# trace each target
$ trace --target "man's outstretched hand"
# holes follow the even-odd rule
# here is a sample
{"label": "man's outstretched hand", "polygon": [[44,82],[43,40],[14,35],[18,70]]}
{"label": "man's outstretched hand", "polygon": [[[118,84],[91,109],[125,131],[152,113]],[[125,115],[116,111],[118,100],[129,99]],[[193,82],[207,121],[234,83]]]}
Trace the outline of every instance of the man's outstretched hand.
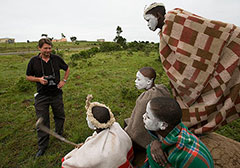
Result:
{"label": "man's outstretched hand", "polygon": [[75,148],[79,148],[84,144],[82,143],[78,144],[77,143],[77,147],[76,145]]}

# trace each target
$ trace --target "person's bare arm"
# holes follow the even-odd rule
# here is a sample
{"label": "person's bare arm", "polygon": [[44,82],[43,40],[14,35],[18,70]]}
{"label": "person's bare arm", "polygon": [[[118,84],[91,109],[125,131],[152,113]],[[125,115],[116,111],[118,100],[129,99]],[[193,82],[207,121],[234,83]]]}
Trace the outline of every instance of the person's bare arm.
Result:
{"label": "person's bare arm", "polygon": [[33,82],[39,82],[44,85],[45,85],[49,82],[43,78],[45,77],[40,77],[30,76],[26,76],[26,80]]}
{"label": "person's bare arm", "polygon": [[77,147],[76,145],[75,148],[79,148],[84,144],[82,143],[78,144],[77,143]]}
{"label": "person's bare arm", "polygon": [[62,88],[65,84],[66,82],[65,81],[67,81],[69,74],[70,71],[69,66],[68,68],[65,72],[64,77],[65,82],[64,80],[63,82],[63,80],[59,82],[58,87],[58,88]]}
{"label": "person's bare arm", "polygon": [[167,156],[165,152],[164,153],[161,147],[161,142],[160,142],[156,140],[154,140],[151,144],[151,153],[152,157],[156,163],[157,162],[160,166],[163,166],[167,164]]}

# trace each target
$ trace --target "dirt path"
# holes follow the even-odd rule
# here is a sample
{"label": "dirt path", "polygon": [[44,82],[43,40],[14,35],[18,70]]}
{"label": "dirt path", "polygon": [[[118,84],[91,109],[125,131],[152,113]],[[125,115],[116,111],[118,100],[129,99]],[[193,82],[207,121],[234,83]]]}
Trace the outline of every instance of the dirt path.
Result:
{"label": "dirt path", "polygon": [[22,54],[35,53],[40,52],[38,51],[21,51],[17,52],[10,52],[4,53],[0,53],[0,55],[18,55]]}
{"label": "dirt path", "polygon": [[[16,55],[25,54],[32,53],[36,53],[40,52],[37,50],[35,51],[22,51],[10,52],[0,53],[0,57],[2,55]],[[90,47],[86,47],[82,48],[70,48],[69,50],[75,51],[80,50],[84,50],[92,48]],[[58,49],[61,50],[65,50],[63,49]]]}

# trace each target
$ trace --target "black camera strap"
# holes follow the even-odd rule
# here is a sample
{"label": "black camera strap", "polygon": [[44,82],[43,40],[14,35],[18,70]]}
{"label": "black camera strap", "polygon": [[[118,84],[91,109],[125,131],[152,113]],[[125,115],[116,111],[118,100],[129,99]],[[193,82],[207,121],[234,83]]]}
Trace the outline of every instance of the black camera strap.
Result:
{"label": "black camera strap", "polygon": [[[53,66],[52,59],[50,59],[50,62],[53,76],[55,77],[55,74]],[[44,70],[42,56],[41,58],[41,64],[43,76],[45,76]]]}

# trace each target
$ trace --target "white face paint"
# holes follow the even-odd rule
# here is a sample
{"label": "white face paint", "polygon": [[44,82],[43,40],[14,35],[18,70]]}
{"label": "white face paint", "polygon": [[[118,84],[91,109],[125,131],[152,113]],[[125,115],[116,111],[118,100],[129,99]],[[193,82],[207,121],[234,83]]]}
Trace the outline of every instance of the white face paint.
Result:
{"label": "white face paint", "polygon": [[86,118],[88,126],[90,129],[95,130],[96,129],[94,125],[89,121],[88,116]]}
{"label": "white face paint", "polygon": [[155,131],[159,130],[158,124],[158,120],[154,117],[150,108],[150,103],[149,101],[146,108],[146,112],[143,116],[143,121],[145,125],[144,125],[147,130]]}
{"label": "white face paint", "polygon": [[149,89],[152,85],[153,80],[152,80],[147,77],[143,76],[143,75],[139,70],[136,75],[136,77],[135,84],[136,88],[140,90],[141,89]]}
{"label": "white face paint", "polygon": [[148,26],[150,30],[155,31],[157,29],[158,21],[158,20],[154,15],[150,14],[146,14],[145,16],[144,14],[144,19],[148,22]]}
{"label": "white face paint", "polygon": [[152,131],[156,131],[160,129],[161,130],[165,130],[167,128],[168,124],[166,122],[162,121],[160,121],[156,118],[155,117],[153,114],[153,112],[152,112],[150,107],[150,103],[149,101],[146,108],[146,112],[143,116],[143,121],[145,125],[144,125],[146,129]]}

